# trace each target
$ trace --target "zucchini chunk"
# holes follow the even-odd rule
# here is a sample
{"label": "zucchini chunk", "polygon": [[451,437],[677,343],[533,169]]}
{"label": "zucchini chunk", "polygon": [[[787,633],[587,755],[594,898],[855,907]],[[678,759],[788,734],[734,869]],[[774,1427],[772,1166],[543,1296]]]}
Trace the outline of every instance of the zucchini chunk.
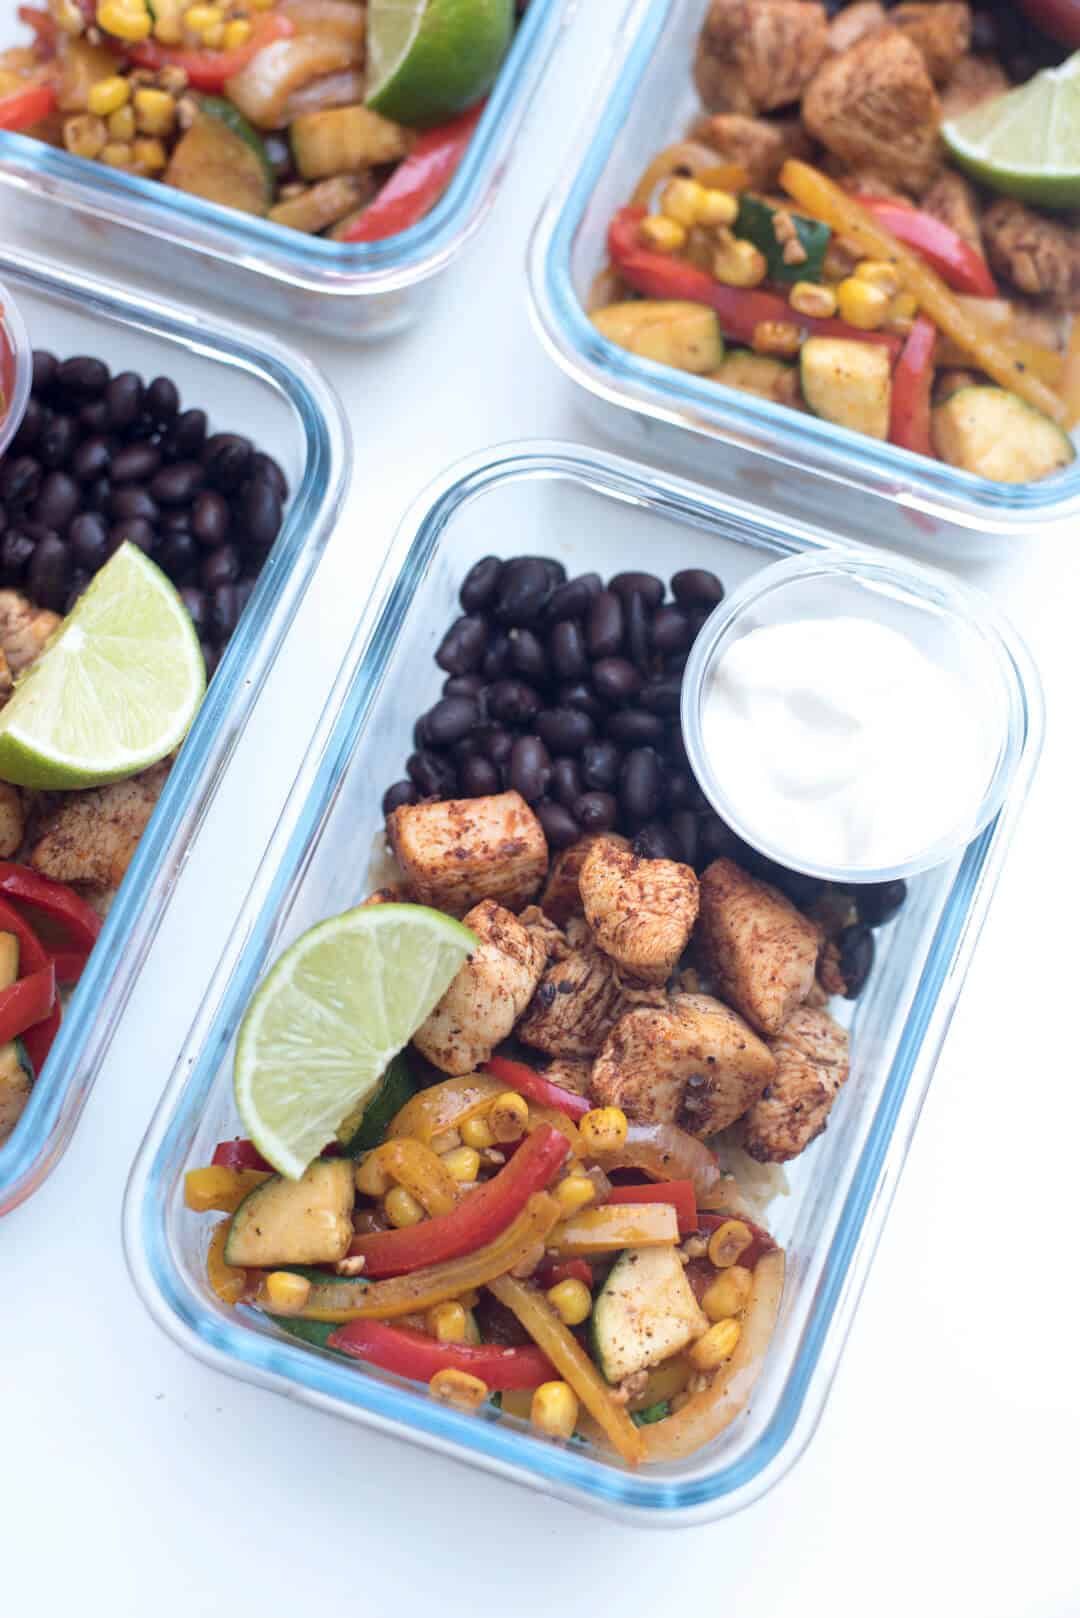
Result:
{"label": "zucchini chunk", "polygon": [[226,1264],[259,1268],[336,1262],[346,1255],[353,1233],[351,1215],[354,1201],[353,1166],[351,1158],[317,1159],[296,1182],[276,1175],[254,1188],[236,1209],[226,1240],[223,1254]]}
{"label": "zucchini chunk", "polygon": [[892,383],[889,355],[883,346],[855,340],[811,337],[803,345],[800,357],[800,370],[803,395],[813,413],[836,424],[880,440],[888,439]]}
{"label": "zucchini chunk", "polygon": [[390,1063],[374,1091],[357,1105],[338,1129],[337,1137],[346,1154],[353,1158],[380,1145],[392,1120],[416,1092],[417,1087],[404,1054],[399,1054]]}
{"label": "zucchini chunk", "polygon": [[697,1302],[674,1246],[628,1249],[619,1256],[594,1304],[590,1325],[593,1355],[607,1382],[615,1384],[638,1371],[652,1367],[676,1353],[708,1329],[708,1321]]}
{"label": "zucchini chunk", "polygon": [[947,464],[994,481],[1019,484],[1036,481],[1064,468],[1075,459],[1075,449],[1063,429],[1012,392],[990,385],[960,387],[932,412],[931,425],[934,449]]}
{"label": "zucchini chunk", "polygon": [[785,242],[778,239],[776,232],[776,217],[779,210],[757,196],[745,193],[739,198],[739,210],[733,230],[735,236],[750,241],[765,257],[768,267],[768,279],[774,283],[791,284],[801,281],[819,282],[823,279],[824,261],[831,234],[830,226],[796,213],[790,209],[784,210],[794,227],[797,238],[806,256],[797,263],[787,263],[784,258]]}
{"label": "zucchini chunk", "polygon": [[[15,1039],[0,1047],[0,1145],[10,1136],[28,1100],[35,1078],[34,1070],[21,1040]],[[0,931],[0,988],[10,987],[18,980],[19,944],[15,934]]]}
{"label": "zucchini chunk", "polygon": [[300,175],[307,180],[324,179],[353,170],[393,162],[407,155],[410,144],[409,131],[361,105],[351,105],[301,115],[293,121],[290,136],[293,157]]}
{"label": "zucchini chunk", "polygon": [[263,217],[272,205],[275,192],[274,173],[262,141],[250,123],[229,101],[214,97],[203,97],[200,102],[200,116],[175,147],[164,177],[166,183],[210,201]]}
{"label": "zucchini chunk", "polygon": [[598,331],[611,342],[641,357],[695,374],[706,374],[719,368],[724,358],[724,345],[718,320],[714,312],[703,305],[681,300],[630,300],[595,311],[590,318]]}
{"label": "zucchini chunk", "polygon": [[757,354],[747,349],[735,349],[728,352],[713,379],[727,386],[752,393],[775,402],[797,403],[798,388],[793,365],[775,357]]}

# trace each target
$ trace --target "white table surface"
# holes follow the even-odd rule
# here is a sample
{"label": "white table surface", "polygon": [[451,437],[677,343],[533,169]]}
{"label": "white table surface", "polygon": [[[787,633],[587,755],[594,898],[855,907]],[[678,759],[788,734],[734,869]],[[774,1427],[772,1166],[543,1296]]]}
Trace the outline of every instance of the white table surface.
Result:
{"label": "white table surface", "polygon": [[[1033,545],[971,575],[1001,598],[1029,638],[1044,675],[1051,723],[1043,764],[980,946],[825,1415],[804,1458],[770,1495],[734,1519],[673,1536],[612,1525],[210,1372],[171,1345],[150,1321],[127,1280],[118,1233],[126,1172],[274,812],[280,805],[387,537],[409,497],[461,453],[523,435],[586,436],[569,386],[543,356],[526,314],[522,262],[527,236],[621,8],[616,0],[585,0],[555,72],[540,95],[495,214],[427,319],[404,337],[365,350],[304,343],[339,388],[352,420],[356,458],[352,498],[290,641],[287,675],[268,692],[188,877],[187,897],[161,933],[71,1149],[45,1188],[0,1226],[0,1447],[0,1613],[215,1618],[306,1611],[465,1615],[509,1597],[515,1617],[609,1609],[623,1615],[712,1611],[736,1618],[895,1618],[955,1612],[986,1618],[1069,1618],[1080,1611],[1074,1460],[1080,1446],[1072,1133],[1078,1056],[1069,1025],[1077,975],[1071,907],[1078,900],[1075,721],[1080,550]],[[256,760],[266,795],[244,799],[245,759]],[[18,217],[7,200],[3,223],[19,240]]]}

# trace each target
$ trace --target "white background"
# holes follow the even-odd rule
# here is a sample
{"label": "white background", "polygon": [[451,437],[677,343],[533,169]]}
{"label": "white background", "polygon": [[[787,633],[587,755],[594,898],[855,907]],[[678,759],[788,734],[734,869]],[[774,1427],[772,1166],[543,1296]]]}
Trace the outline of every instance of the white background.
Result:
{"label": "white background", "polygon": [[[187,880],[199,897],[162,932],[69,1154],[44,1189],[0,1227],[0,1616],[107,1612],[117,1618],[337,1612],[539,1613],[717,1613],[729,1618],[896,1618],[954,1612],[986,1618],[1069,1618],[1080,1611],[1075,1474],[1080,1443],[1073,1131],[1076,1127],[1077,845],[1076,699],[1080,552],[1072,545],[1024,547],[972,575],[998,595],[1029,638],[1044,674],[1051,718],[1047,751],[930,1094],[910,1161],[821,1428],[796,1468],[768,1497],[734,1519],[674,1536],[613,1526],[207,1371],[167,1341],[146,1316],[124,1272],[119,1227],[124,1180],[200,986],[213,961],[398,515],[417,490],[456,456],[493,442],[534,434],[585,436],[570,388],[544,358],[527,320],[522,264],[528,229],[553,178],[618,15],[615,0],[585,4],[533,114],[496,212],[428,318],[407,336],[369,349],[303,344],[339,387],[351,420],[356,452],[353,495],[289,645],[289,679],[275,685],[271,729],[256,726],[236,764],[232,794]],[[273,789],[244,806],[245,755]],[[19,236],[11,202],[3,225]]]}

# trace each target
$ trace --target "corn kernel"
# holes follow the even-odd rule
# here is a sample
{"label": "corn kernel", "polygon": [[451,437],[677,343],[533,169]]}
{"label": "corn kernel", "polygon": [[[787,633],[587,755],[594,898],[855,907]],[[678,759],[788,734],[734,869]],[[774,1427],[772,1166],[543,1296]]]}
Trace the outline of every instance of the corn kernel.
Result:
{"label": "corn kernel", "polygon": [[87,159],[94,159],[99,156],[107,141],[107,132],[104,120],[92,115],[78,115],[65,120],[63,128],[63,136],[65,148],[74,155]]}
{"label": "corn kernel", "polygon": [[767,264],[765,257],[751,242],[728,235],[728,239],[721,241],[713,260],[712,271],[714,278],[723,284],[745,289],[756,287],[766,278]]}
{"label": "corn kernel", "polygon": [[668,253],[676,253],[686,244],[687,232],[683,225],[662,215],[650,215],[641,221],[638,230],[641,240],[653,250]]}
{"label": "corn kernel", "polygon": [[809,317],[827,319],[835,316],[837,305],[836,294],[831,287],[811,282],[800,281],[793,285],[789,294],[789,301],[792,308],[797,312]]}
{"label": "corn kernel", "polygon": [[595,1200],[596,1189],[592,1181],[587,1178],[578,1176],[567,1176],[554,1187],[553,1194],[564,1218],[571,1216]]}
{"label": "corn kernel", "polygon": [[614,1106],[590,1109],[580,1120],[578,1127],[586,1155],[598,1155],[619,1150],[626,1142],[628,1131],[628,1120],[624,1110]]}
{"label": "corn kernel", "polygon": [[708,1246],[708,1257],[715,1268],[727,1268],[737,1263],[740,1257],[753,1239],[751,1230],[744,1221],[737,1219],[727,1219],[712,1232]]}
{"label": "corn kernel", "polygon": [[478,1152],[470,1147],[460,1146],[442,1155],[442,1162],[454,1181],[460,1183],[468,1183],[476,1180],[479,1176],[480,1160]]}
{"label": "corn kernel", "polygon": [[693,1343],[688,1352],[688,1357],[695,1368],[700,1371],[713,1371],[730,1358],[740,1338],[741,1329],[737,1321],[731,1318],[722,1320],[711,1326],[707,1332]]}
{"label": "corn kernel", "polygon": [[466,1120],[461,1127],[461,1136],[465,1145],[478,1150],[489,1148],[494,1144],[494,1136],[486,1120],[481,1117],[475,1117]]}
{"label": "corn kernel", "polygon": [[785,357],[792,357],[798,353],[802,342],[802,332],[799,326],[793,322],[779,321],[764,321],[756,324],[753,329],[751,341],[752,348],[755,353]]}
{"label": "corn kernel", "polygon": [[130,43],[139,43],[147,38],[151,32],[153,19],[145,5],[137,0],[101,0],[96,13],[97,24],[106,33]]}
{"label": "corn kernel", "polygon": [[236,49],[248,43],[252,34],[252,25],[246,18],[237,18],[228,22],[225,27],[223,44],[225,49],[230,50]]}
{"label": "corn kernel", "polygon": [[850,277],[840,283],[837,289],[838,310],[844,320],[860,329],[869,330],[877,329],[888,316],[891,296],[881,288],[857,277]]}
{"label": "corn kernel", "polygon": [[432,1136],[430,1143],[432,1150],[438,1155],[444,1155],[459,1147],[462,1143],[460,1132],[455,1129],[451,1129]]}
{"label": "corn kernel", "polygon": [[413,1226],[421,1222],[425,1217],[423,1207],[404,1187],[397,1185],[385,1194],[383,1201],[384,1212],[394,1226],[398,1228]]}
{"label": "corn kernel", "polygon": [[749,1298],[752,1282],[752,1272],[743,1266],[734,1265],[721,1272],[702,1295],[701,1306],[710,1321],[715,1322],[738,1314],[745,1306]]}
{"label": "corn kernel", "polygon": [[665,184],[660,197],[660,209],[664,216],[686,228],[702,222],[702,214],[706,204],[706,189],[693,179],[682,177],[673,177]]}
{"label": "corn kernel", "polygon": [[161,90],[149,88],[138,88],[133,98],[136,126],[140,133],[153,136],[167,136],[173,131],[176,114],[176,103],[172,96]]}
{"label": "corn kernel", "polygon": [[179,15],[175,14],[164,14],[155,19],[153,29],[153,36],[159,43],[169,46],[179,46],[183,40],[183,31]]}
{"label": "corn kernel", "polygon": [[201,35],[203,30],[224,21],[224,15],[220,8],[216,6],[203,4],[197,4],[188,8],[183,14],[183,25],[192,32]]}
{"label": "corn kernel", "polygon": [[590,1314],[592,1307],[592,1297],[588,1287],[579,1279],[571,1277],[563,1280],[548,1290],[546,1295],[548,1300],[559,1315],[564,1324],[571,1327],[581,1324]]}
{"label": "corn kernel", "polygon": [[448,1301],[436,1305],[426,1311],[425,1321],[428,1332],[439,1341],[445,1343],[462,1343],[468,1340],[469,1317],[466,1310],[460,1302]]}
{"label": "corn kernel", "polygon": [[220,49],[224,44],[225,26],[224,21],[216,21],[203,29],[199,36],[203,47],[210,49]]}
{"label": "corn kernel", "polygon": [[277,0],[247,0],[247,10],[250,12],[259,12],[271,10],[277,2]]}
{"label": "corn kernel", "polygon": [[135,132],[135,118],[133,108],[129,105],[124,105],[108,117],[107,122],[110,139],[115,141],[128,142],[133,140]]}
{"label": "corn kernel", "polygon": [[479,1407],[488,1397],[488,1386],[483,1380],[469,1373],[452,1368],[444,1368],[436,1373],[429,1381],[429,1391],[435,1399],[461,1409],[471,1411]]}
{"label": "corn kernel", "polygon": [[392,1178],[385,1169],[378,1151],[367,1152],[357,1163],[354,1172],[354,1177],[357,1190],[370,1197],[383,1197],[389,1192],[393,1184]]}
{"label": "corn kernel", "polygon": [[137,138],[133,143],[133,162],[139,168],[149,173],[159,172],[167,166],[168,156],[163,142],[155,138]]}
{"label": "corn kernel", "polygon": [[739,210],[738,199],[731,193],[720,189],[703,188],[703,197],[700,205],[698,223],[708,227],[730,227],[735,223]]}
{"label": "corn kernel", "polygon": [[109,141],[100,153],[99,160],[109,166],[124,167],[130,164],[133,155],[130,143],[115,141]]}
{"label": "corn kernel", "polygon": [[529,1116],[527,1101],[517,1092],[507,1091],[498,1096],[491,1105],[486,1115],[488,1125],[496,1142],[505,1143],[519,1139],[527,1129]]}
{"label": "corn kernel", "polygon": [[87,105],[89,112],[103,118],[107,117],[126,105],[130,97],[131,89],[129,81],[120,75],[112,75],[93,84],[87,92]]}
{"label": "corn kernel", "polygon": [[87,23],[85,17],[73,0],[54,0],[49,9],[60,30],[70,37],[80,37],[86,30]]}
{"label": "corn kernel", "polygon": [[570,1386],[565,1381],[549,1381],[538,1386],[533,1393],[530,1411],[530,1421],[537,1430],[552,1438],[566,1440],[572,1436],[577,1424],[579,1407],[578,1400]]}
{"label": "corn kernel", "polygon": [[911,292],[902,292],[893,299],[890,311],[890,319],[895,320],[914,320],[918,313],[919,307],[917,299]]}
{"label": "corn kernel", "polygon": [[303,1310],[307,1303],[312,1289],[311,1281],[305,1277],[286,1271],[273,1271],[265,1278],[265,1299],[274,1312],[284,1314],[294,1314]]}
{"label": "corn kernel", "polygon": [[877,287],[891,298],[897,295],[901,289],[901,280],[896,268],[892,263],[882,260],[863,260],[858,263],[854,272],[855,278]]}

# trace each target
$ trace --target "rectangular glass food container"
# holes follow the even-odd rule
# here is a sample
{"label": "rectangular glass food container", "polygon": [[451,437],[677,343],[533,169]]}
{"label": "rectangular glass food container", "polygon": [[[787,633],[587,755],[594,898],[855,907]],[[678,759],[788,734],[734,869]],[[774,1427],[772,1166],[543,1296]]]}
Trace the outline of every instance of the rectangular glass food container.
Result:
{"label": "rectangular glass food container", "polygon": [[[209,287],[215,296],[258,309],[259,316],[348,338],[378,337],[411,323],[424,309],[432,278],[447,267],[482,224],[497,195],[529,104],[566,19],[569,0],[531,0],[466,154],[449,188],[431,213],[402,234],[371,244],[344,244],[304,234],[70,154],[19,134],[0,132],[0,185],[12,190],[22,230],[39,232],[49,247],[77,260],[100,255],[129,273],[133,264],[153,284],[203,298]],[[15,7],[4,3],[0,11],[15,38]]]}
{"label": "rectangular glass food container", "polygon": [[153,1316],[172,1338],[211,1366],[565,1499],[647,1524],[678,1526],[730,1513],[758,1496],[790,1466],[815,1427],[1005,852],[1039,753],[1043,718],[1039,682],[1021,643],[1007,644],[1023,695],[1023,739],[1013,789],[996,821],[951,864],[915,880],[898,920],[878,934],[878,964],[853,1012],[855,1065],[826,1133],[791,1170],[792,1195],[773,1204],[769,1221],[789,1254],[788,1278],[774,1342],[751,1406],[713,1446],[680,1463],[634,1472],[587,1447],[552,1445],[490,1409],[471,1417],[438,1405],[416,1384],[300,1346],[253,1310],[225,1310],[207,1285],[204,1262],[213,1222],[183,1207],[183,1173],[209,1160],[215,1143],[241,1132],[232,1101],[233,1038],[256,982],[285,946],[318,920],[350,907],[386,878],[380,798],[410,750],[413,721],[437,697],[443,676],[431,660],[468,567],[483,554],[514,552],[554,554],[573,572],[641,567],[664,574],[698,564],[715,569],[730,587],[777,557],[836,548],[835,539],[614,456],[559,443],[527,443],[488,450],[456,466],[418,500],[401,525],[301,770],[132,1171],[125,1203],[125,1247],[134,1283]]}
{"label": "rectangular glass food container", "polygon": [[531,242],[529,274],[533,319],[552,358],[579,387],[591,421],[632,452],[666,460],[786,515],[810,520],[854,537],[967,559],[993,554],[1006,539],[1035,534],[1064,534],[1080,515],[1080,458],[1063,473],[1038,483],[1011,485],[994,483],[780,405],[632,355],[601,337],[583,310],[593,278],[606,262],[606,230],[614,211],[627,203],[646,165],[664,146],[683,137],[701,107],[690,76],[694,49],[706,7],[705,0],[631,0],[620,34],[558,184],[540,216]]}
{"label": "rectangular glass food container", "polygon": [[34,1191],[63,1154],[96,1077],[178,875],[325,546],[344,495],[346,475],[346,427],[335,395],[305,359],[232,325],[227,328],[199,312],[123,293],[38,258],[7,248],[0,255],[0,277],[16,302],[32,343],[62,355],[97,353],[115,369],[135,369],[148,378],[164,373],[173,376],[186,403],[208,407],[212,425],[243,428],[279,460],[290,482],[291,496],[281,532],[213,680],[63,1018],[60,1031],[16,1129],[0,1150],[0,1216]]}

